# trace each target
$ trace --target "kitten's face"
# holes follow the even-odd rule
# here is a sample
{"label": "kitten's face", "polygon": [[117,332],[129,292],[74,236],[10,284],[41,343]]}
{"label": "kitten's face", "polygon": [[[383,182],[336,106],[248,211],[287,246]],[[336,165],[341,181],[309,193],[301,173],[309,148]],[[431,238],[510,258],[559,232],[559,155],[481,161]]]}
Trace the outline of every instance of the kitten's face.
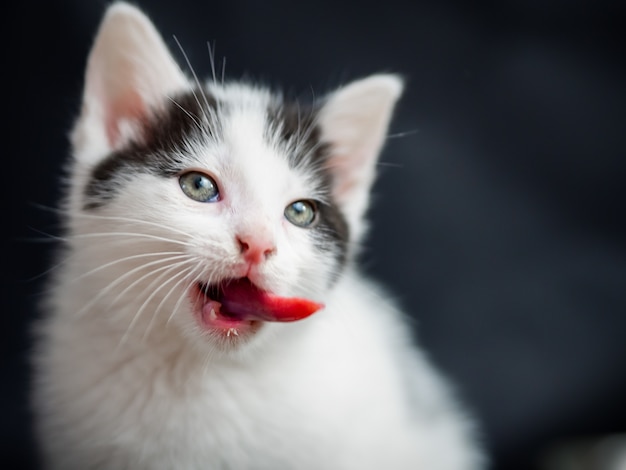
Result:
{"label": "kitten's face", "polygon": [[[193,337],[229,346],[258,334],[264,324],[258,321],[241,321],[225,316],[215,307],[217,319],[211,319],[207,302],[220,300],[213,292],[225,282],[242,279],[264,291],[283,297],[300,297],[321,301],[339,273],[346,258],[348,235],[346,220],[332,200],[329,172],[323,169],[327,149],[318,141],[319,131],[310,112],[301,111],[299,128],[290,129],[299,118],[267,92],[234,85],[176,95],[137,129],[134,136],[91,168],[79,194],[86,217],[75,217],[74,230],[80,233],[102,234],[101,243],[80,247],[91,252],[90,258],[107,262],[131,256],[113,267],[121,271],[113,277],[126,276],[123,285],[135,284],[124,299],[138,305],[148,302],[141,316],[156,315],[177,324]],[[203,93],[213,105],[207,110]]]}
{"label": "kitten's face", "polygon": [[[401,85],[395,76],[375,76],[339,89],[313,108],[285,102],[263,89],[241,84],[203,86],[184,77],[152,25],[141,12],[125,4],[115,4],[107,13],[90,56],[82,112],[73,133],[74,161],[69,202],[72,245],[79,272],[95,292],[84,310],[99,304],[120,325],[124,337],[149,335],[174,325],[197,344],[212,350],[233,350],[291,326],[287,324],[266,324],[257,313],[263,311],[266,319],[277,320],[313,304],[309,301],[323,302],[352,253],[350,249],[360,238],[377,156]],[[271,310],[279,304],[281,314]]]}

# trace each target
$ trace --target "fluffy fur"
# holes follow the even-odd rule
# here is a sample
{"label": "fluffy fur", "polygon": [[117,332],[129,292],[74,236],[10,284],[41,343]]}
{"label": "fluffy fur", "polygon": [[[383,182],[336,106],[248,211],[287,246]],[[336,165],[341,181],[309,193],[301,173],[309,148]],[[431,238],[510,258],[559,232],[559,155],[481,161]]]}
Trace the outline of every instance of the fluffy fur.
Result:
{"label": "fluffy fur", "polygon": [[[399,313],[386,293],[360,275],[353,261],[365,228],[364,219],[377,158],[402,81],[393,75],[376,75],[344,86],[309,108],[292,103],[265,89],[241,83],[199,83],[183,74],[149,20],[137,8],[118,2],[107,11],[89,59],[81,113],[73,133],[73,157],[65,206],[67,231],[62,264],[51,283],[44,319],[38,324],[34,402],[45,463],[49,469],[274,469],[373,469],[476,470],[484,465],[469,422],[451,397],[447,386],[411,341]],[[325,309],[298,323],[260,323],[250,331],[234,332],[204,327],[198,317],[200,299],[193,286],[246,276],[258,287],[281,296],[304,297],[325,303]],[[213,176],[220,189],[219,202],[196,202],[181,191],[179,175],[192,168]],[[286,206],[297,200],[314,200],[318,211],[316,224],[305,228],[289,223],[283,214]],[[253,245],[265,254],[254,261],[245,257]]]}

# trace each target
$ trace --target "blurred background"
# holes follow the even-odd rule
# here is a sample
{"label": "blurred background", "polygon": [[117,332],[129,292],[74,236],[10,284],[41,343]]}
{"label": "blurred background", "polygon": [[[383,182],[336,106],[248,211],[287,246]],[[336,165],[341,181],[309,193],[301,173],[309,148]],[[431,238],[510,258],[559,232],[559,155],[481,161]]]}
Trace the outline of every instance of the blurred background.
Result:
{"label": "blurred background", "polygon": [[[373,225],[363,264],[370,274],[384,282],[414,317],[416,335],[436,364],[454,381],[464,401],[478,419],[495,470],[624,470],[609,461],[623,449],[622,437],[626,430],[626,69],[624,47],[626,3],[618,1],[567,1],[507,0],[487,2],[452,0],[400,1],[256,1],[144,0],[137,2],[152,18],[183,66],[173,35],[179,39],[199,76],[210,75],[207,41],[215,44],[219,75],[224,56],[227,78],[251,77],[310,98],[357,77],[380,71],[400,72],[408,82],[382,159],[372,212]],[[4,234],[0,400],[0,468],[38,469],[27,404],[29,329],[54,243],[33,242],[41,233],[59,233],[54,215],[38,207],[57,204],[62,166],[68,152],[67,134],[78,109],[87,52],[107,2],[78,0],[11,2],[3,7],[5,123],[2,144]]]}

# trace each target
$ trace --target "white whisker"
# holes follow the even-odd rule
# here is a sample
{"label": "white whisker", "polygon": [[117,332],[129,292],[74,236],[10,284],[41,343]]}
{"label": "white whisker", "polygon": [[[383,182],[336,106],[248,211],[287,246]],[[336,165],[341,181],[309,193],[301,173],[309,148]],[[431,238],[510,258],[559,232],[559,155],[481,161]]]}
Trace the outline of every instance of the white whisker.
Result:
{"label": "white whisker", "polygon": [[401,138],[412,135],[418,134],[421,131],[418,129],[413,129],[415,130],[403,131],[405,132],[399,132],[394,134],[390,134],[385,138],[390,139]]}
{"label": "white whisker", "polygon": [[204,131],[204,130],[194,115],[193,115],[175,100],[173,98],[169,97],[167,98],[187,115],[194,123],[199,130]]}
{"label": "white whisker", "polygon": [[160,267],[152,270],[145,274],[141,276],[123,289],[113,300],[110,305],[113,305],[119,301],[126,293],[142,282],[146,279],[162,271],[166,272],[160,276],[155,280],[150,283],[143,291],[149,290],[160,279],[165,275],[172,269],[176,269],[188,263],[188,260],[184,260],[170,265]]}
{"label": "white whisker", "polygon": [[27,239],[27,241],[33,241],[52,242],[63,241],[64,239],[63,237],[56,235],[51,234],[35,228],[33,227],[29,227],[29,229],[39,234],[45,236],[41,238],[37,238]]}
{"label": "white whisker", "polygon": [[382,162],[377,162],[377,166],[379,167],[398,168],[402,168],[406,167],[402,164],[398,163],[387,162],[384,162],[380,161]]}
{"label": "white whisker", "polygon": [[[162,259],[156,260],[154,263],[156,263],[189,256],[181,252],[151,252],[149,253],[142,253],[119,258],[99,266],[90,270],[71,280],[71,282],[76,282],[84,278],[94,274],[104,269],[108,268],[117,264],[136,259],[158,256],[169,255],[175,255]],[[149,263],[141,266],[147,266],[153,264],[153,263]]]}
{"label": "white whisker", "polygon": [[31,282],[36,281],[59,269],[65,264],[67,263],[67,259],[65,259],[61,261],[54,264],[50,267],[42,272],[39,273],[29,278],[25,279],[25,282]]}
{"label": "white whisker", "polygon": [[[99,220],[105,220],[115,222],[127,222],[131,224],[137,224],[141,226],[146,226],[155,227],[170,232],[179,234],[186,237],[190,237],[189,233],[165,224],[149,220],[135,218],[122,216],[112,216],[81,212],[70,212],[63,209],[44,206],[43,205],[35,204],[35,206],[43,210],[51,211],[60,215],[70,215],[74,218],[83,218]],[[33,230],[49,238],[65,241],[66,238],[53,235],[33,228]]]}
{"label": "white whisker", "polygon": [[[164,297],[154,311],[159,311],[168,299],[174,290],[182,283],[189,280],[189,278],[192,272],[198,268],[194,266],[191,266],[183,271],[186,275],[178,281],[176,283]],[[189,287],[193,284],[189,281]],[[169,317],[168,320],[169,323]]]}
{"label": "white whisker", "polygon": [[[105,287],[83,307],[75,314],[79,315],[79,316],[83,314],[90,308],[94,305],[102,298],[107,295],[114,288],[122,282],[123,282],[136,273],[142,270],[155,265],[166,262],[171,261],[167,258],[153,261],[152,262],[143,264],[125,273],[121,276],[117,278]],[[183,256],[180,256],[181,259]]]}
{"label": "white whisker", "polygon": [[164,224],[148,220],[127,217],[119,216],[109,216],[97,214],[81,213],[72,214],[73,217],[79,217],[95,219],[102,220],[107,220],[115,222],[128,222],[132,224],[137,224],[141,225],[154,227],[162,229],[185,236],[189,236],[189,233]]}
{"label": "white whisker", "polygon": [[[160,288],[153,289],[153,290],[144,301],[136,312],[128,325],[125,332],[120,339],[119,346],[123,345],[126,341],[130,333],[134,326],[141,316],[149,304],[152,299],[160,292]],[[168,266],[164,273],[163,273],[156,279],[159,280],[164,276],[169,274],[173,270],[178,269],[178,264],[173,266]],[[150,321],[149,326],[154,318],[154,311],[153,316]],[[149,290],[147,287],[144,291]],[[170,281],[166,281],[165,286],[168,282]],[[149,285],[152,286],[153,282]],[[145,340],[145,333],[144,338]]]}
{"label": "white whisker", "polygon": [[203,111],[203,115],[206,121],[210,122],[206,113],[210,111],[211,108],[203,86],[202,86],[194,69],[187,55],[177,37],[174,35],[173,37],[181,52],[191,73],[198,88],[202,96],[206,107],[206,111],[202,106],[193,88],[191,91],[198,104]]}
{"label": "white whisker", "polygon": [[210,63],[212,74],[213,83],[215,84],[217,83],[215,65],[214,55],[215,51],[215,44],[214,42],[212,47],[209,42],[207,42],[207,46],[209,54],[210,59]]}
{"label": "white whisker", "polygon": [[[200,265],[197,265],[189,274],[188,279],[190,280],[189,285],[191,286],[201,280],[201,276],[203,271]],[[166,323],[169,324],[175,314],[180,306],[186,295],[183,293],[178,300],[175,305]],[[194,306],[197,305],[197,299],[195,304],[194,302]],[[198,272],[197,274],[193,273],[197,270]]]}
{"label": "white whisker", "polygon": [[[73,239],[83,239],[103,237],[132,237],[153,240],[186,246],[191,246],[191,243],[183,241],[141,232],[93,232],[95,233],[77,234],[67,238],[66,241]],[[114,240],[117,242],[125,242],[129,240]]]}
{"label": "white whisker", "polygon": [[169,278],[167,281],[162,284],[158,290],[155,290],[155,293],[162,289],[167,285],[179,277],[182,278],[175,282],[173,286],[169,289],[167,293],[161,300],[152,313],[152,317],[149,322],[144,333],[143,340],[147,337],[152,327],[154,320],[162,307],[170,296],[181,284],[187,280],[187,274],[195,269],[195,267],[191,266]]}

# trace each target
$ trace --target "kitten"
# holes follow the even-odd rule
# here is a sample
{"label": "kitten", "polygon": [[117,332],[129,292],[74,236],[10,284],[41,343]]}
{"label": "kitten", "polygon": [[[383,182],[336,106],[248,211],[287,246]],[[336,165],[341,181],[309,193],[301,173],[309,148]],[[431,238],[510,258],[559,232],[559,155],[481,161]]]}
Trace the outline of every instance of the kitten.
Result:
{"label": "kitten", "polygon": [[199,83],[184,76],[149,19],[135,7],[119,2],[108,9],[89,57],[81,112],[72,134],[73,156],[64,210],[67,214],[63,265],[54,276],[45,308],[48,313],[38,326],[35,356],[34,405],[46,469],[387,469],[472,470],[484,467],[470,421],[452,399],[447,386],[412,343],[397,309],[380,288],[362,277],[353,261],[365,228],[364,218],[378,156],[402,82],[394,75],[375,75],[346,85],[310,107],[286,100],[264,88],[243,83]]}

